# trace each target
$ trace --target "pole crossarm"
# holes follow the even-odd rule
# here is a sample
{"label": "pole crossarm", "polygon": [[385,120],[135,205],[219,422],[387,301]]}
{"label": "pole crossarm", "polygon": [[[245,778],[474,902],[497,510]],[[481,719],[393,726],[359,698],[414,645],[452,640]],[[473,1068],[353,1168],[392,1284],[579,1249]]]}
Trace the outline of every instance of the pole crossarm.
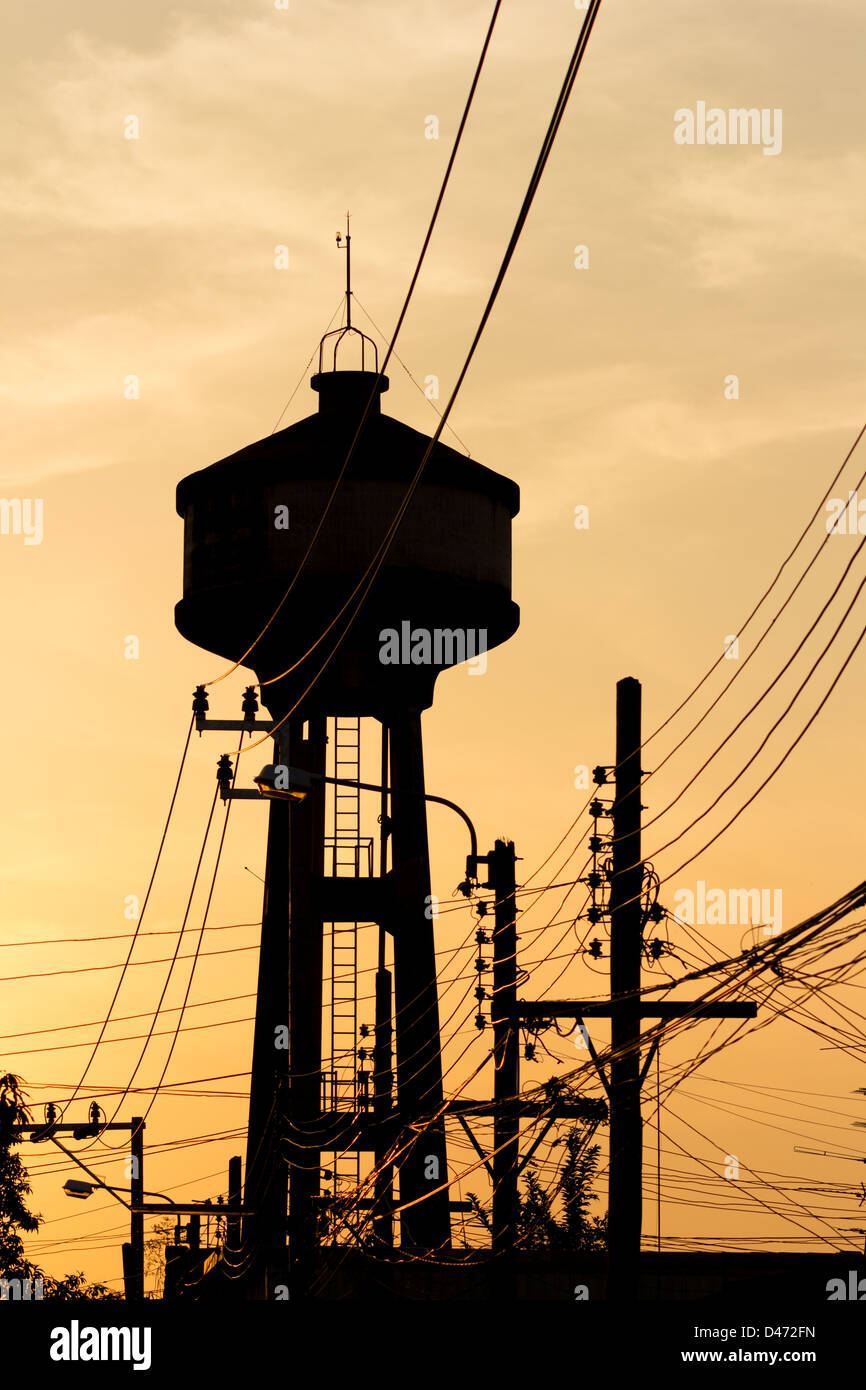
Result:
{"label": "pole crossarm", "polygon": [[168,1202],[164,1203],[137,1204],[132,1207],[132,1212],[144,1214],[201,1214],[213,1216],[244,1217],[256,1215],[255,1211],[251,1207],[209,1203],[178,1203]]}
{"label": "pole crossarm", "polygon": [[[510,1017],[526,1021],[535,1021],[560,1017],[580,1019],[584,1017],[611,1017],[624,1007],[633,1009],[634,1005],[628,1001],[552,1001],[533,1002],[519,1001],[509,1012]],[[637,1007],[641,1017],[668,1019],[690,1016],[706,1018],[710,1017],[751,1018],[757,1016],[757,1004],[737,1001],[719,1004],[703,1004],[699,1002],[641,1002]]]}
{"label": "pole crossarm", "polygon": [[[93,1137],[94,1126],[83,1123],[47,1123],[43,1121],[38,1123],[23,1123],[11,1127],[11,1133],[16,1136],[28,1133],[42,1133],[45,1140],[49,1139],[53,1133],[72,1133],[77,1130],[89,1130],[87,1137]],[[98,1126],[98,1133],[108,1130],[130,1130],[135,1127],[129,1122],[109,1122],[104,1124],[100,1122]]]}
{"label": "pole crossarm", "polygon": [[256,731],[271,732],[274,726],[275,720],[239,719],[212,719],[201,716],[197,716],[195,723],[196,731],[200,733],[207,731],[228,731],[235,732],[246,731],[251,732]]}

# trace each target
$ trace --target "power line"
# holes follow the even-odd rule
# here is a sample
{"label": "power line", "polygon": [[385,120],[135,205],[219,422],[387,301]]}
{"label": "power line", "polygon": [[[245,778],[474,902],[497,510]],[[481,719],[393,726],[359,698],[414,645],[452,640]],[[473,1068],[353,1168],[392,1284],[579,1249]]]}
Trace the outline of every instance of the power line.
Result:
{"label": "power line", "polygon": [[[158,1082],[142,1118],[146,1119],[152,1109],[167,1072],[179,1035],[209,914],[227,830],[232,801],[227,798],[222,828],[201,926],[184,997],[178,1015],[171,1044]],[[207,841],[216,801],[215,793],[189,898],[187,910],[178,940],[178,946],[183,932]],[[151,1034],[155,1027],[159,1012],[173,967],[172,963],[154,1016]],[[145,1053],[149,1040],[148,1036],[130,1080],[131,1086]],[[115,1106],[114,1117],[118,1113],[127,1093],[125,1092]],[[233,788],[237,775],[238,760],[236,755],[232,781]],[[238,749],[239,754],[245,733],[241,732]]]}
{"label": "power line", "polygon": [[441,435],[460,390],[497,298],[526,221],[565,111],[582,60],[601,0],[591,0],[576,44],[525,195],[495,280],[463,364],[435,432],[428,444],[404,498],[375,556],[336,616],[303,656],[284,671],[260,684],[270,684],[282,679],[306,660],[325,638],[360,591],[357,604],[324,663],[292,707],[268,733],[249,745],[246,752],[258,746],[273,734],[300,705],[326,669],[355,620],[386,557],[404,515],[419,485],[428,461]]}
{"label": "power line", "polygon": [[[770,584],[764,592],[736,634],[738,638],[746,631],[753,619],[775,587],[783,572],[805,538],[864,435],[866,431],[866,423],[864,423],[806,525],[792,548],[779,566]],[[723,652],[710,667],[683,700],[661,724],[657,726],[641,746],[644,748],[682,711],[702,687],[724,658]]]}
{"label": "power line", "polygon": [[501,5],[501,0],[496,0],[446,169],[410,283],[382,365],[343,464],[336,478],[328,499],[295,574],[276,608],[261,631],[241,658],[219,677],[205,684],[212,685],[224,679],[242,664],[258,644],[273,622],[298,580],[317,541],[354,453],[386,370],[392,352],[410,304],[433,233],[461,142]]}
{"label": "power line", "polygon": [[[770,683],[726,736],[703,762],[674,798],[644,825],[647,829],[654,824],[676,804],[702,774],[709,765],[768,696],[791,666],[827,611],[833,600],[838,594],[852,567],[866,543],[865,534],[830,595],[788,659]],[[810,671],[797,693],[795,700],[815,670],[839,631],[865,584],[865,579],[858,587],[831,639]],[[748,656],[740,669],[744,669],[757,647]],[[738,671],[732,680],[722,693],[725,694],[731,687]],[[681,746],[690,735],[686,735],[672,752]],[[721,697],[720,695],[707,712],[711,710]],[[696,729],[701,721],[694,725],[690,733]],[[793,700],[784,713],[786,714],[794,702]],[[653,771],[657,772],[663,764]],[[770,733],[778,726],[774,725]]]}
{"label": "power line", "polygon": [[[144,901],[129,951],[97,1041],[72,1095],[66,1103],[67,1106],[75,1100],[89,1072],[110,1019],[126,974],[148,903],[166,839],[184,768],[194,723],[194,716],[190,721],[181,757],[180,765],[152,871],[146,892]],[[61,1113],[65,1114],[65,1106]]]}
{"label": "power line", "polygon": [[[785,763],[805,736],[809,729],[823,709],[857,651],[866,635],[866,624],[864,626],[821,701],[796,738],[760,785],[720,830],[697,851],[682,862],[672,874],[668,874],[660,881],[665,882],[680,872],[702,854],[727,831],[761,793]],[[682,832],[662,848],[666,848],[681,838],[684,834],[716,805],[724,791],[702,815],[698,817]],[[758,752],[764,746],[770,736],[769,733],[760,746]],[[783,715],[788,713],[789,705]],[[777,727],[779,720],[770,733]],[[812,675],[811,670],[806,680]]]}
{"label": "power line", "polygon": [[[392,354],[401,366],[417,389],[424,397],[431,409],[441,418],[441,413],[415,377],[407,365],[392,347]],[[387,340],[367,310],[361,303],[356,292],[353,291],[353,298],[383,343],[387,348]],[[447,427],[468,457],[471,457],[471,451],[449,423]]]}

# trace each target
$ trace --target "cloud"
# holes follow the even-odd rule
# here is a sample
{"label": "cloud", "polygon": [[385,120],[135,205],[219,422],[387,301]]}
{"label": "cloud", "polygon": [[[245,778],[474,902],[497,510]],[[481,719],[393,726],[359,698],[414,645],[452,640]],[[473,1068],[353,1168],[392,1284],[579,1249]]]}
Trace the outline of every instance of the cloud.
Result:
{"label": "cloud", "polygon": [[866,158],[861,152],[847,151],[811,158],[780,155],[777,168],[768,168],[769,160],[741,158],[754,150],[682,149],[684,169],[675,179],[656,185],[651,212],[658,227],[667,229],[669,250],[688,268],[694,281],[703,288],[725,288],[762,278],[783,279],[788,283],[806,261],[824,266],[828,278],[847,274],[852,262],[861,265],[866,259],[866,247],[862,235]]}

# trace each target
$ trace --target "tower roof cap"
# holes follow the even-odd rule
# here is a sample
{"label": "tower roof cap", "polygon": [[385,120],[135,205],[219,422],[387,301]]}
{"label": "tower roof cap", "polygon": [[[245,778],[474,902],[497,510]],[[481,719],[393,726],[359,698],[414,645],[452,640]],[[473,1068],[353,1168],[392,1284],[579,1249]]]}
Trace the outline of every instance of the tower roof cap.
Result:
{"label": "tower roof cap", "polygon": [[319,412],[338,411],[343,412],[362,411],[372,396],[371,413],[380,413],[380,395],[390,387],[387,376],[379,376],[378,372],[362,370],[330,371],[320,371],[312,376],[310,384],[312,389],[319,393]]}

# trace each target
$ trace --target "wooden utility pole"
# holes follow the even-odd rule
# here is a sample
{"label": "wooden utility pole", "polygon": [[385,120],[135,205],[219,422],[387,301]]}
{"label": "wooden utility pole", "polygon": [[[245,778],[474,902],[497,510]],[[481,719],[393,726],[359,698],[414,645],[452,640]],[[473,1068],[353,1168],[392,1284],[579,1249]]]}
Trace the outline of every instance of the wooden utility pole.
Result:
{"label": "wooden utility pole", "polygon": [[392,977],[384,962],[384,930],[380,928],[379,953],[379,965],[375,977],[375,1037],[373,1079],[374,1096],[373,1107],[377,1140],[374,1152],[374,1162],[377,1170],[373,1230],[377,1238],[384,1246],[394,1246],[394,1226],[392,1214],[393,1196],[393,1168],[385,1162],[388,1145],[388,1122],[392,1115]]}
{"label": "wooden utility pole", "polygon": [[[234,1156],[229,1159],[228,1172],[228,1190],[227,1199],[229,1208],[240,1208],[242,1201],[242,1161],[241,1156]],[[227,1218],[226,1225],[226,1249],[235,1253],[239,1251],[241,1243],[241,1225],[239,1216],[232,1216]]]}
{"label": "wooden utility pole", "polygon": [[[121,1246],[125,1296],[127,1300],[141,1300],[144,1294],[143,1189],[143,1145],[145,1122],[142,1117],[135,1117],[129,1122],[112,1121],[104,1124],[92,1115],[97,1107],[91,1106],[91,1119],[89,1124],[64,1123],[51,1119],[40,1123],[27,1122],[13,1126],[11,1132],[16,1139],[28,1133],[32,1142],[53,1142],[67,1158],[74,1162],[88,1174],[94,1188],[103,1188],[130,1211],[130,1240]],[[57,1138],[57,1134],[70,1134],[73,1139],[96,1138],[102,1131],[130,1130],[131,1177],[130,1201],[119,1194],[126,1189],[115,1188],[105,1183]]]}
{"label": "wooden utility pole", "polygon": [[127,1285],[127,1298],[140,1300],[144,1298],[144,1194],[143,1182],[144,1132],[145,1123],[143,1117],[131,1117],[131,1166],[130,1187],[131,1227],[130,1231],[131,1257],[130,1278]]}
{"label": "wooden utility pole", "polygon": [[494,1036],[494,1133],[492,1230],[494,1254],[500,1254],[514,1246],[518,1213],[518,1171],[520,1123],[517,1105],[519,1082],[519,1026],[512,1016],[516,1001],[517,963],[515,849],[513,843],[496,840],[492,855],[487,856],[490,886],[495,890],[493,948],[493,990],[492,1013]]}
{"label": "wooden utility pole", "polygon": [[617,682],[615,797],[612,810],[613,833],[610,902],[610,967],[611,1015],[609,1206],[608,1231],[610,1270],[609,1296],[621,1300],[636,1299],[642,1218],[642,1126],[640,1106],[640,998],[643,919],[642,914],[643,863],[641,856],[641,686],[630,676]]}
{"label": "wooden utility pole", "polygon": [[[258,1253],[249,1276],[252,1295],[264,1299],[274,1297],[274,1284],[285,1281],[286,1216],[288,1200],[288,1168],[279,1153],[280,1111],[287,1104],[290,1053],[279,1031],[289,1025],[290,804],[274,799],[269,802],[267,853],[258,974],[245,1175],[245,1203],[258,1214],[244,1222],[243,1243]],[[274,737],[274,763],[288,762],[288,730],[285,726]]]}
{"label": "wooden utility pole", "polygon": [[[392,1114],[393,1071],[392,976],[386,965],[386,929],[380,924],[378,928],[378,959],[375,980],[375,1012],[373,1068],[374,1113],[377,1141],[374,1153],[376,1171],[374,1216],[372,1221],[374,1236],[383,1246],[390,1247],[394,1245],[393,1196],[393,1168],[385,1162],[388,1146],[387,1124]],[[390,831],[388,790],[389,776],[389,731],[387,721],[383,718],[381,739],[380,846],[379,879],[385,883],[388,871],[388,843]]]}
{"label": "wooden utility pole", "polygon": [[590,1044],[590,1050],[609,1100],[610,1132],[607,1299],[618,1302],[638,1299],[642,1204],[642,1128],[640,1098],[642,1084],[658,1047],[660,1033],[657,1029],[641,1064],[641,1019],[671,1020],[687,1016],[695,1018],[755,1018],[756,1004],[737,1001],[716,1004],[644,1000],[640,994],[644,923],[643,894],[644,865],[641,848],[641,686],[630,676],[617,683],[615,796],[612,809],[613,835],[610,902],[610,1001],[519,1001],[513,1010],[514,1019],[542,1025],[550,1019],[604,1017],[611,1019],[611,1057],[608,1076]]}

